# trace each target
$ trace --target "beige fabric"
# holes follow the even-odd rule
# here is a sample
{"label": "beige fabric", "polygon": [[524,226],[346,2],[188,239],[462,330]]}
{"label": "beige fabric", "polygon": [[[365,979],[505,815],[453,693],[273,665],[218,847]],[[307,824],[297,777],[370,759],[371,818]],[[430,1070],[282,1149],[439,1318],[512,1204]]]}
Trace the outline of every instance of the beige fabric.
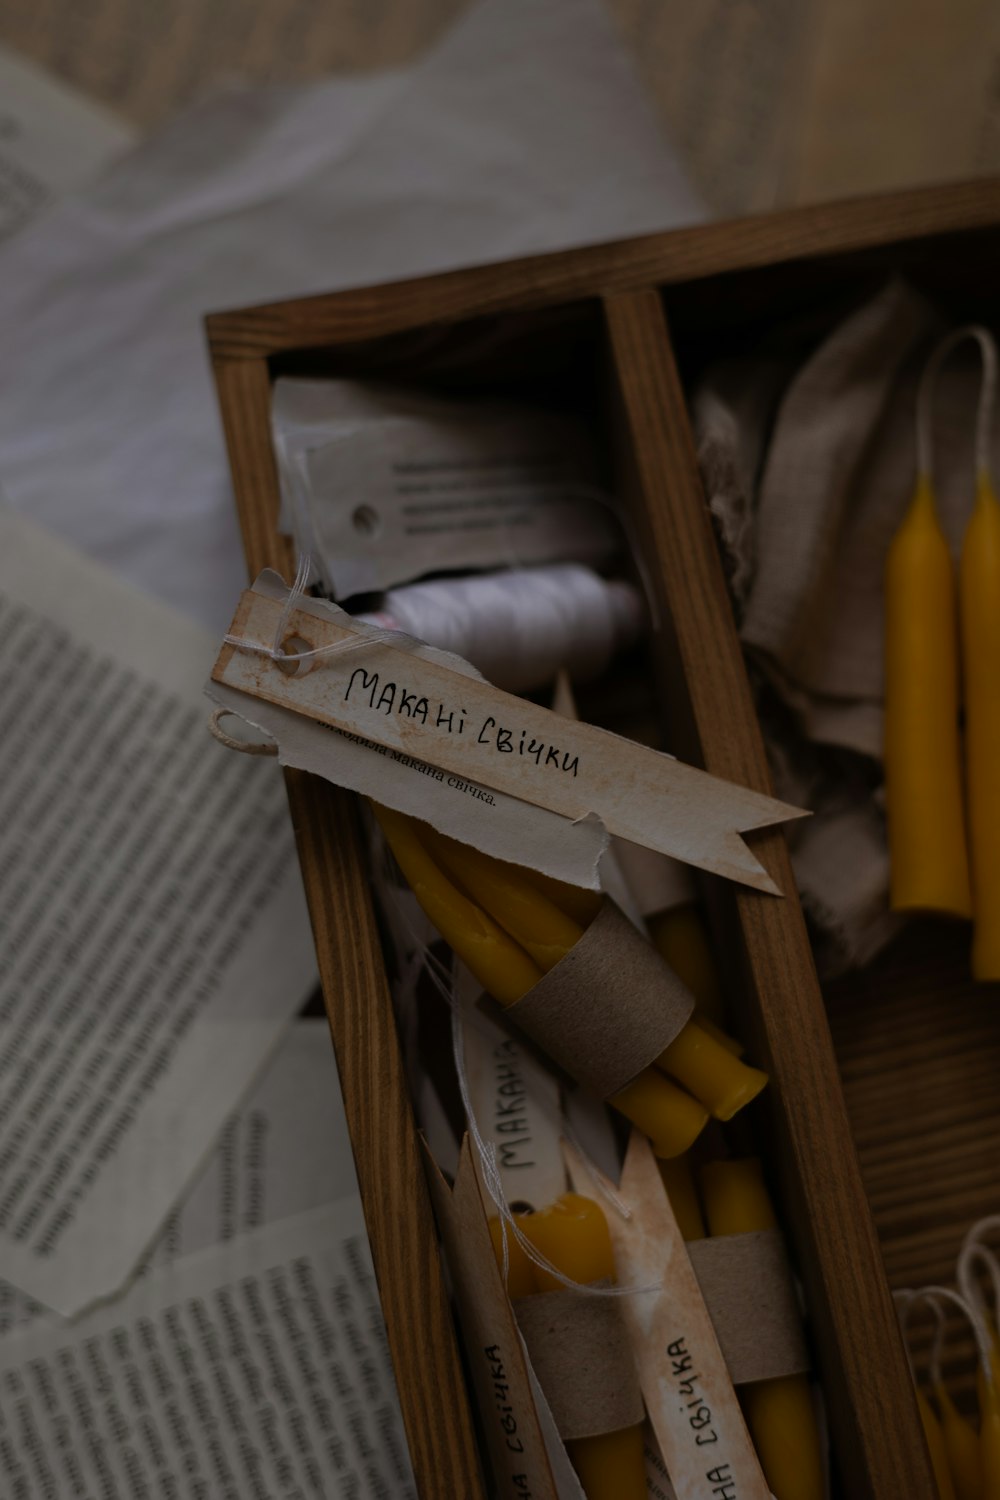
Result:
{"label": "beige fabric", "polygon": [[[829,329],[802,361],[782,349],[711,369],[693,404],[700,461],[718,528],[773,764],[778,797],[811,807],[817,816],[788,830],[799,887],[819,935],[819,967],[828,974],[867,960],[897,929],[887,910],[888,865],[880,804],[883,676],[882,579],[886,552],[915,486],[915,393],[924,361],[948,325],[922,294],[895,279]],[[972,343],[945,366],[938,384],[934,413],[935,479],[943,523],[956,555],[973,497],[973,434],[979,378],[978,353]]]}

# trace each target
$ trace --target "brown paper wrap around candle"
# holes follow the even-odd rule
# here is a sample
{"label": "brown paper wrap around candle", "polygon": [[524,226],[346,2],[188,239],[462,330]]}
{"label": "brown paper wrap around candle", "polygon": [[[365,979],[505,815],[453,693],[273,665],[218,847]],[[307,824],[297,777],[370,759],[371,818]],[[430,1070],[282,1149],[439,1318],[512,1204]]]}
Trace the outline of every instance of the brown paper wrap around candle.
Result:
{"label": "brown paper wrap around candle", "polygon": [[644,1410],[635,1364],[617,1297],[595,1295],[566,1288],[517,1299],[514,1309],[536,1375],[548,1402],[561,1438],[572,1440],[620,1430],[643,1422]]}
{"label": "brown paper wrap around candle", "polygon": [[503,1009],[503,1017],[525,1033],[559,1068],[604,1100],[620,1092],[672,1042],[690,1017],[694,1003],[690,992],[612,901],[605,897],[597,914],[576,944],[524,997]]}
{"label": "brown paper wrap around candle", "polygon": [[805,1372],[810,1363],[805,1343],[793,1280],[780,1229],[767,1230],[688,1241],[687,1249],[733,1383],[737,1385]]}

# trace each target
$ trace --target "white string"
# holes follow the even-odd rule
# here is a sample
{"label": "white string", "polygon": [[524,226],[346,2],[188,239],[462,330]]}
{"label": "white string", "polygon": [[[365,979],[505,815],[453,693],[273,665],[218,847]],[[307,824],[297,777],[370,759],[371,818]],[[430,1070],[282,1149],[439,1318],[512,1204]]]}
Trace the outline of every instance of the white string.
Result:
{"label": "white string", "polygon": [[363,632],[354,632],[342,639],[319,647],[285,652],[283,645],[287,629],[294,611],[305,597],[312,570],[312,562],[309,553],[302,553],[299,559],[294,582],[286,597],[276,625],[274,636],[270,645],[227,633],[223,638],[224,642],[238,649],[264,656],[276,662],[284,661],[298,663],[357,650],[374,643],[393,643],[394,632],[376,627],[371,627]]}
{"label": "white string", "polygon": [[986,1234],[1000,1232],[1000,1214],[985,1216],[974,1223],[967,1232],[963,1242],[963,1247],[968,1244],[980,1242]]}
{"label": "white string", "polygon": [[278,745],[272,741],[253,742],[231,736],[222,729],[221,722],[224,717],[240,718],[233,710],[219,706],[211,713],[208,723],[209,732],[226,748],[250,755],[274,757],[278,755]]}
{"label": "white string", "polygon": [[941,1301],[937,1296],[934,1288],[924,1288],[923,1298],[934,1314],[935,1328],[928,1360],[928,1367],[932,1385],[939,1386],[943,1384],[941,1365],[946,1323],[946,1317]]}
{"label": "white string", "polygon": [[399,631],[470,661],[488,680],[507,691],[526,692],[550,683],[562,667],[571,677],[584,680],[601,674],[615,653],[635,643],[643,628],[643,604],[637,589],[623,580],[607,580],[580,564],[562,564],[420,583],[389,591],[378,612],[354,617],[369,628],[321,646],[285,651],[286,636],[293,613],[306,594],[313,568],[309,555],[300,556],[294,583],[286,598],[270,644],[229,633],[224,636],[226,644],[273,660],[298,664],[362,649],[372,643],[393,644]]}
{"label": "white string", "polygon": [[989,1309],[974,1271],[974,1267],[977,1262],[986,1269],[993,1288],[994,1303],[993,1320],[1000,1314],[1000,1265],[991,1250],[977,1240],[967,1238],[960,1251],[957,1264],[956,1279],[965,1300],[976,1309],[977,1313],[984,1323],[989,1315]]}
{"label": "white string", "polygon": [[[943,1318],[938,1304],[943,1300],[956,1306],[968,1320],[972,1329],[983,1374],[988,1385],[992,1388],[992,1342],[987,1328],[975,1306],[958,1293],[949,1288],[935,1285],[929,1285],[918,1289],[899,1289],[893,1292],[894,1299],[903,1306],[899,1316],[908,1358],[912,1369],[913,1365],[912,1355],[907,1341],[910,1317],[915,1304],[921,1301],[928,1303],[935,1311],[935,1315]],[[935,1344],[936,1357],[939,1361],[940,1347],[936,1339]],[[940,1379],[940,1367],[939,1362],[936,1366]]]}
{"label": "white string", "polygon": [[899,1288],[892,1291],[893,1300],[896,1306],[898,1319],[903,1338],[904,1349],[912,1377],[916,1383],[916,1373],[908,1340],[908,1322],[913,1303],[917,1296],[916,1292],[908,1288]]}
{"label": "white string", "polygon": [[997,348],[992,335],[983,326],[970,324],[952,331],[938,344],[925,365],[918,390],[916,435],[918,476],[930,482],[932,476],[932,403],[939,371],[956,346],[967,339],[975,339],[980,348],[983,370],[977,412],[975,445],[977,477],[981,478],[990,474],[992,450],[992,423],[997,387]]}
{"label": "white string", "polygon": [[614,654],[636,642],[643,628],[642,599],[634,586],[621,580],[607,580],[579,563],[562,563],[463,577],[420,582],[388,591],[376,612],[357,616],[367,623],[399,629],[438,648],[451,651],[472,663],[491,683],[511,692],[531,691],[552,681],[560,667],[578,681],[596,677],[607,668]]}

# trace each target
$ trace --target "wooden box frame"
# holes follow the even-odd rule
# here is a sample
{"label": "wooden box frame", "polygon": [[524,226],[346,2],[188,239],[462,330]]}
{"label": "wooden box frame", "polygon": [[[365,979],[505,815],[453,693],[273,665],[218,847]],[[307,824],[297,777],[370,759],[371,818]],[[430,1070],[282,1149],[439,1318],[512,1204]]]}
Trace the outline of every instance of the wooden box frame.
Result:
{"label": "wooden box frame", "polygon": [[[898,265],[960,288],[959,300],[995,258],[1000,241],[1000,183],[985,182],[836,204],[212,316],[208,333],[250,576],[269,565],[291,576],[294,561],[276,527],[279,496],[270,425],[271,380],[283,370],[412,376],[416,373],[510,371],[525,351],[581,347],[598,364],[601,409],[614,455],[615,476],[653,587],[659,622],[654,652],[671,703],[673,743],[683,757],[759,790],[770,791],[766,759],[698,471],[675,344],[691,348],[768,307],[812,305]],[[783,1213],[806,1289],[840,1479],[845,1495],[932,1500],[936,1494],[800,906],[794,894],[781,901],[743,889],[731,891],[719,920],[730,925],[742,971],[740,1024],[755,1057],[769,1072],[769,1150],[783,1197]],[[288,789],[347,1114],[417,1486],[422,1500],[470,1500],[485,1494],[351,797],[316,778],[291,772]],[[754,849],[784,890],[795,890],[783,835],[771,831],[755,838]]]}

